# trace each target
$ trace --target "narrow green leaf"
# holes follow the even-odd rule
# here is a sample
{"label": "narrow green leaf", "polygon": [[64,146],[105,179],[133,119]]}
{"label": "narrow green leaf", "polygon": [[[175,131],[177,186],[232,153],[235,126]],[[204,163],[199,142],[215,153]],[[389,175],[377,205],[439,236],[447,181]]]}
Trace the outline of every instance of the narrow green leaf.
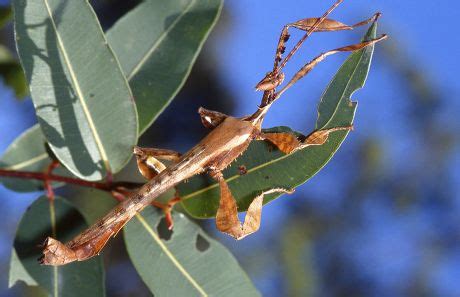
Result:
{"label": "narrow green leaf", "polygon": [[[28,94],[28,90],[26,81],[24,73],[18,61],[11,54],[9,49],[2,45],[0,45],[0,75],[3,79],[4,83],[12,88],[15,92],[16,98],[23,98]],[[0,21],[1,24],[1,18]]]}
{"label": "narrow green leaf", "polygon": [[174,230],[172,234],[165,228],[162,211],[149,207],[132,219],[124,229],[125,242],[132,262],[143,280],[155,296],[260,296],[246,275],[232,255],[222,245],[205,234],[203,230],[180,213],[173,212]]}
{"label": "narrow green leaf", "polygon": [[123,70],[132,88],[139,115],[139,129],[141,133],[147,129],[176,95],[184,83],[207,37],[217,20],[223,4],[223,0],[147,0],[144,1],[118,21],[107,33],[107,39],[120,61]]}
{"label": "narrow green leaf", "polygon": [[110,169],[114,174],[125,165],[131,156],[131,150],[137,139],[137,116],[134,102],[128,84],[116,59],[106,41],[95,14],[88,2],[83,0],[68,1],[60,0],[14,0],[13,4],[15,15],[15,24],[16,40],[21,62],[26,74],[40,125],[51,148],[60,161],[74,174],[86,180],[98,180],[103,178]]}
{"label": "narrow green leaf", "polygon": [[[51,162],[51,161],[45,148],[45,140],[39,126],[35,125],[24,132],[10,145],[0,159],[0,168],[12,170],[38,172],[43,172]],[[5,187],[18,192],[26,192],[42,190],[44,182],[30,179],[8,178],[1,177],[0,181]],[[61,167],[56,169],[53,173],[61,175],[71,175],[68,171]],[[63,183],[53,183],[53,187],[57,187]]]}
{"label": "narrow green leaf", "polygon": [[61,267],[41,266],[37,260],[41,254],[41,249],[39,245],[43,243],[44,239],[54,233],[57,239],[66,242],[83,230],[87,226],[81,214],[68,202],[57,196],[54,203],[50,203],[46,197],[42,196],[29,207],[21,220],[16,234],[10,266],[10,275],[9,284],[11,288],[17,281],[23,281],[29,285],[38,285],[47,290],[50,295],[57,296],[105,296],[104,273],[101,257],[94,258],[87,261],[74,263]]}
{"label": "narrow green leaf", "polygon": [[[294,188],[305,182],[320,170],[333,156],[347,136],[347,132],[338,131],[330,135],[327,143],[321,146],[312,146],[286,156],[263,141],[254,141],[246,152],[229,168],[223,173],[238,204],[238,211],[246,211],[256,194],[274,187],[288,188]],[[333,78],[322,97],[318,109],[317,129],[347,126],[353,123],[357,103],[350,100],[352,94],[364,85],[370,66],[374,46],[363,49],[350,55]],[[179,191],[183,199],[182,205],[193,217],[206,218],[214,217],[219,204],[219,185],[207,177],[199,176],[179,186]],[[365,39],[375,38],[377,25],[373,24],[366,34]],[[280,195],[274,194],[265,197],[264,203],[268,203]],[[246,174],[240,175],[239,166],[244,166],[247,170]],[[286,130],[285,127],[278,130]]]}

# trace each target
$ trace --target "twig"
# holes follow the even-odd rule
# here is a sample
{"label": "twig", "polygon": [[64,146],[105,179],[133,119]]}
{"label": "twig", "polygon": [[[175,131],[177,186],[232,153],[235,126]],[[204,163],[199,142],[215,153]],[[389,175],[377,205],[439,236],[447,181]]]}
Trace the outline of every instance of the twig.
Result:
{"label": "twig", "polygon": [[54,201],[54,199],[55,197],[53,188],[51,184],[50,175],[52,175],[52,171],[59,166],[59,162],[55,160],[53,160],[48,166],[45,172],[44,187],[46,191],[46,194],[47,196],[50,201]]}
{"label": "twig", "polygon": [[137,188],[144,185],[140,183],[128,182],[114,182],[109,184],[100,182],[95,182],[87,181],[76,178],[69,177],[51,174],[47,175],[46,173],[39,172],[21,171],[2,169],[0,169],[0,176],[5,177],[17,178],[24,179],[32,179],[44,181],[49,180],[47,181],[63,182],[67,184],[71,184],[80,186],[85,187],[93,188],[105,191],[111,191],[119,187],[123,187],[131,189]]}

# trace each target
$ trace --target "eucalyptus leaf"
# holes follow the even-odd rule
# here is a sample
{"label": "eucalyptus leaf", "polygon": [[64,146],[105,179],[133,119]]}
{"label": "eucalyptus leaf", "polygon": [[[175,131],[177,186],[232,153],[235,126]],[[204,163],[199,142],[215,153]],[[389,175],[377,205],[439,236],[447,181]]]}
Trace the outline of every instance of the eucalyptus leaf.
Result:
{"label": "eucalyptus leaf", "polygon": [[78,262],[59,267],[47,266],[40,265],[37,260],[41,254],[41,245],[47,236],[54,234],[58,240],[66,242],[83,230],[87,225],[82,216],[73,205],[58,196],[51,204],[46,196],[42,196],[33,203],[27,210],[21,220],[14,241],[14,246],[10,263],[9,286],[13,286],[17,281],[22,281],[29,285],[38,285],[47,290],[50,295],[57,296],[105,296],[104,273],[102,259],[98,257],[82,262]]}
{"label": "eucalyptus leaf", "polygon": [[161,210],[149,207],[130,221],[124,229],[125,241],[130,258],[141,277],[151,291],[156,296],[259,296],[259,294],[235,259],[227,249],[204,233],[204,231],[180,213],[173,212],[174,228],[172,234],[167,230]]}
{"label": "eucalyptus leaf", "polygon": [[[47,152],[45,146],[46,141],[38,125],[34,125],[17,137],[15,141],[11,143],[0,159],[0,168],[2,169],[37,172],[44,172],[48,166],[52,161]],[[43,182],[38,180],[29,179],[11,178],[1,177],[0,181],[5,187],[18,192],[23,192],[38,191],[43,189]],[[58,167],[53,173],[60,175],[70,175],[70,173],[62,167]],[[63,184],[61,183],[53,183],[53,188]]]}
{"label": "eucalyptus leaf", "polygon": [[147,129],[172,100],[185,82],[198,55],[209,33],[215,24],[222,9],[223,0],[145,0],[118,21],[107,33],[107,39],[120,61],[123,70],[131,86],[136,102],[139,118],[139,129],[141,133]]}
{"label": "eucalyptus leaf", "polygon": [[123,74],[117,59],[108,45],[94,12],[86,0],[14,0],[13,4],[15,16],[15,29],[17,46],[21,62],[24,69],[40,125],[51,148],[59,160],[75,175],[85,180],[99,180],[106,176],[108,171],[115,173],[122,169],[131,157],[132,146],[136,143],[138,134],[136,109],[128,83]]}
{"label": "eucalyptus leaf", "polygon": [[[239,211],[245,211],[255,196],[265,190],[272,188],[294,188],[305,182],[326,165],[341,145],[348,133],[344,131],[339,131],[331,134],[327,142],[320,146],[311,146],[289,155],[285,155],[264,141],[253,141],[247,151],[225,171],[224,175],[237,202]],[[333,78],[322,96],[318,109],[318,118],[316,124],[316,129],[321,129],[352,125],[355,114],[357,103],[350,100],[352,94],[364,85],[370,67],[374,46],[369,46],[350,55]],[[197,218],[210,218],[215,216],[219,203],[219,187],[215,181],[206,176],[197,176],[178,186],[182,200],[182,204],[188,213]],[[375,22],[369,29],[364,39],[368,40],[376,37],[377,24]],[[268,203],[280,195],[272,194],[264,197],[264,203]],[[278,128],[277,131],[289,131],[285,128]],[[242,174],[240,168],[246,168],[246,173]]]}

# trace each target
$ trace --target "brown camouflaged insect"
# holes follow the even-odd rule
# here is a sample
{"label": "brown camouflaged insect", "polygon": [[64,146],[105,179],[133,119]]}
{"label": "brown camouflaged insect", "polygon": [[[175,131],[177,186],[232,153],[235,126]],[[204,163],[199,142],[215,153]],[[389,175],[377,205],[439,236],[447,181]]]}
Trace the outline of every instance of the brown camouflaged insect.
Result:
{"label": "brown camouflaged insect", "polygon": [[[242,225],[238,219],[237,205],[223,176],[222,171],[247,149],[252,140],[267,140],[287,154],[312,145],[321,145],[325,143],[330,133],[340,130],[352,130],[350,126],[315,131],[301,139],[290,133],[264,133],[261,129],[262,122],[271,105],[292,85],[307,74],[321,61],[327,56],[340,52],[352,52],[374,44],[386,38],[386,34],[375,39],[339,48],[322,53],[303,66],[283,88],[277,92],[276,88],[282,84],[285,76],[282,71],[285,65],[308,37],[314,32],[350,30],[377,20],[380,15],[379,12],[369,19],[350,26],[326,17],[344,0],[338,0],[319,18],[308,18],[286,25],[283,29],[277,46],[273,69],[256,85],[256,89],[264,92],[260,106],[252,115],[238,118],[202,108],[198,110],[203,125],[213,130],[196,145],[183,155],[169,150],[135,147],[134,152],[137,158],[140,171],[149,181],[136,192],[127,194],[127,198],[101,219],[66,244],[50,237],[46,239],[40,263],[47,265],[62,265],[75,261],[82,261],[99,254],[110,238],[116,235],[125,224],[135,215],[147,206],[153,203],[158,196],[185,180],[195,175],[207,172],[220,184],[220,202],[216,217],[216,225],[219,230],[235,238],[240,239],[258,230],[260,223],[263,199],[264,195],[272,193],[292,193],[290,189],[274,188],[264,191],[254,198],[248,209]],[[292,27],[306,32],[284,59],[282,58],[289,35],[288,30]],[[168,160],[172,162],[170,166],[166,166],[157,159]],[[168,217],[172,202],[164,209]],[[174,198],[175,203],[180,199]]]}

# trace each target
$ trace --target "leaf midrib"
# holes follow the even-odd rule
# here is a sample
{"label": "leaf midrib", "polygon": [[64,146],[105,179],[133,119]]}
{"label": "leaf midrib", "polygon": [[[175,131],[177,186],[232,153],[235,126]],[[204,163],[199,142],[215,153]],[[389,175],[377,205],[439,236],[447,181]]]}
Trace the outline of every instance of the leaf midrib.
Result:
{"label": "leaf midrib", "polygon": [[10,170],[16,170],[21,169],[40,162],[48,158],[48,154],[44,153],[41,154],[33,157],[32,157],[27,160],[16,163],[3,168],[3,169]]}
{"label": "leaf midrib", "polygon": [[[185,9],[174,21],[168,28],[157,40],[133,69],[127,76],[127,80],[130,81],[146,62],[154,53],[159,47],[161,43],[166,37],[177,25],[187,13],[191,10],[192,6],[196,3],[196,0],[191,0],[188,4]],[[39,162],[47,158],[48,156],[47,154],[43,154],[38,156],[30,158],[29,160],[23,161],[19,163],[11,165],[3,169],[17,170]],[[54,27],[54,21],[51,17],[51,13],[48,11]],[[57,36],[57,29],[55,29],[56,34]],[[47,0],[44,0],[46,5]]]}
{"label": "leaf midrib", "polygon": [[157,40],[152,46],[139,61],[127,76],[126,76],[128,81],[130,81],[139,71],[149,58],[150,58],[166,37],[176,26],[186,14],[190,11],[191,7],[195,4],[196,0],[191,0],[184,10],[183,11],[171,24],[161,35]]}
{"label": "leaf midrib", "polygon": [[[57,237],[56,230],[56,214],[54,200],[50,199],[49,203],[50,217],[50,222],[52,231],[52,235],[55,239]],[[59,286],[58,279],[59,281],[58,274],[58,269],[57,265],[52,267],[53,275],[53,296],[55,297],[59,296],[58,291],[59,293]]]}
{"label": "leaf midrib", "polygon": [[202,296],[208,296],[204,290],[198,283],[186,270],[180,263],[179,261],[171,252],[154,231],[147,222],[142,215],[136,213],[136,217],[146,230],[160,247],[173,264],[184,276],[196,289]]}
{"label": "leaf midrib", "polygon": [[63,55],[64,61],[69,71],[72,81],[74,87],[86,118],[88,122],[90,129],[99,152],[103,163],[107,172],[111,172],[107,154],[103,145],[100,137],[92,118],[91,114],[87,105],[78,80],[75,74],[75,72],[68,56],[67,51],[65,47],[61,37],[59,33],[54,19],[53,14],[49,5],[48,0],[43,0],[47,10],[54,32],[55,32],[59,47]]}

